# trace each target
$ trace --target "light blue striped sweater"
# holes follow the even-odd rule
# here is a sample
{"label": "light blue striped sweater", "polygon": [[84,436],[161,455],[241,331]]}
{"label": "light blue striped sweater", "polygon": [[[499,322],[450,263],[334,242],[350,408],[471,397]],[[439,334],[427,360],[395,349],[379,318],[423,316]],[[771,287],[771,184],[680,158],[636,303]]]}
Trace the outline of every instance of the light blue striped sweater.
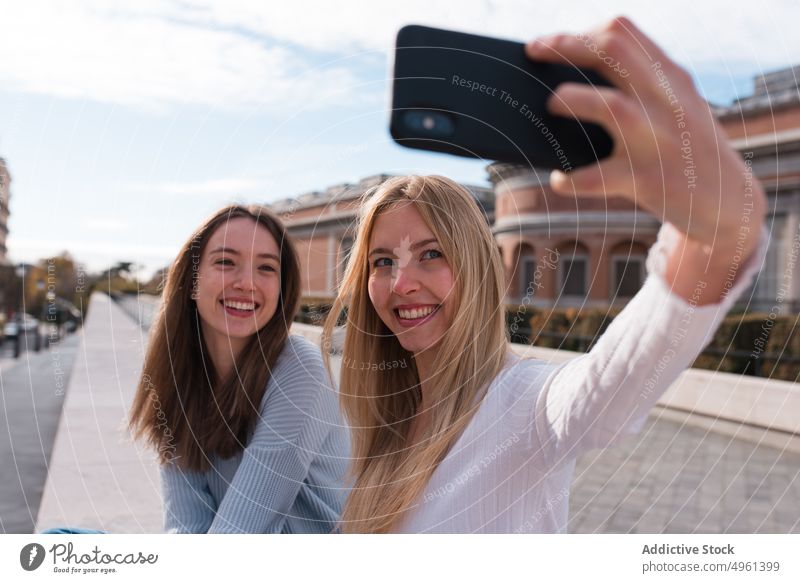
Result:
{"label": "light blue striped sweater", "polygon": [[161,478],[165,509],[165,531],[177,533],[328,533],[334,530],[347,493],[344,478],[349,457],[348,430],[339,413],[338,396],[329,383],[319,348],[303,338],[290,335],[277,361],[260,407],[260,419],[244,450],[226,461],[212,456],[212,468],[205,472],[182,471],[173,463],[162,465]]}

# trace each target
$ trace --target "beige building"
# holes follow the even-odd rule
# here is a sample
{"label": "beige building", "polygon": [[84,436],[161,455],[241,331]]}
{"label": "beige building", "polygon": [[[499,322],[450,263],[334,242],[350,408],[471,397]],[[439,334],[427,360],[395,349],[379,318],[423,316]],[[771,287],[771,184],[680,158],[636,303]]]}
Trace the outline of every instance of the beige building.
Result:
{"label": "beige building", "polygon": [[753,310],[783,313],[800,312],[800,268],[796,265],[800,246],[800,88],[798,81],[800,65],[755,77],[753,94],[734,102],[731,106],[715,108],[715,112],[736,148],[741,152],[753,173],[764,184],[769,200],[771,241],[765,266],[754,287],[749,308]]}
{"label": "beige building", "polygon": [[[488,167],[497,198],[494,232],[502,252],[509,282],[508,299],[515,302],[529,295],[532,305],[602,307],[624,303],[642,285],[647,248],[654,242],[659,225],[656,219],[624,200],[568,199],[554,195],[550,189],[546,172],[540,173],[519,166],[496,163]],[[738,100],[728,107],[714,107],[715,113],[754,176],[762,181],[769,197],[771,242],[765,266],[751,291],[740,299],[740,306],[749,310],[783,313],[800,311],[800,271],[796,267],[800,236],[800,89],[798,85],[800,66],[755,77],[753,95]]]}
{"label": "beige building", "polygon": [[0,264],[4,265],[8,263],[6,241],[8,233],[9,203],[10,197],[10,187],[11,177],[4,159],[0,157]]}
{"label": "beige building", "polygon": [[[493,163],[486,168],[492,188],[466,185],[483,209],[501,251],[507,278],[507,303],[524,303],[541,307],[606,307],[623,305],[639,288],[644,280],[646,251],[654,241],[660,225],[656,219],[624,199],[568,198],[555,195],[548,185],[548,173],[505,163]],[[750,294],[744,294],[739,303],[751,311],[800,312],[800,274],[796,268],[800,237],[800,89],[797,82],[800,66],[756,77],[753,95],[738,100],[728,107],[714,107],[715,114],[754,174],[764,183],[769,197],[771,241],[765,266]],[[352,243],[352,231],[361,196],[389,176],[379,175],[362,179],[359,183],[333,186],[322,192],[313,192],[272,204],[298,242],[304,278],[303,291],[306,296],[333,297]]]}
{"label": "beige building", "polygon": [[[376,175],[362,179],[357,183],[332,186],[321,192],[310,192],[297,197],[272,203],[271,208],[282,217],[297,245],[303,276],[303,296],[329,298],[334,296],[353,242],[353,230],[361,199],[367,191],[388,179],[390,175]],[[466,185],[484,210],[490,225],[494,218],[493,213],[494,196],[491,188]]]}

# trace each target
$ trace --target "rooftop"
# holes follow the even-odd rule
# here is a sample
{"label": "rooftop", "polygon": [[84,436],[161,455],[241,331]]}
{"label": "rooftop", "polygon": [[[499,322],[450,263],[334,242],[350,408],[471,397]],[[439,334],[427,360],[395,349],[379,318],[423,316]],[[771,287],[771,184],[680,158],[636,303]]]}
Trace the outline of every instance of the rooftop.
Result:
{"label": "rooftop", "polygon": [[[394,175],[388,174],[378,174],[363,178],[355,183],[343,183],[330,186],[323,191],[312,191],[297,196],[276,201],[267,205],[278,213],[290,213],[303,209],[326,205],[337,202],[355,199],[360,197],[370,189],[379,185]],[[490,211],[494,208],[494,193],[491,187],[462,184],[476,199],[485,210]]]}
{"label": "rooftop", "polygon": [[736,99],[730,106],[718,106],[713,108],[716,115],[721,118],[752,115],[793,106],[800,106],[800,64],[795,66],[755,76],[753,80],[753,94]]}

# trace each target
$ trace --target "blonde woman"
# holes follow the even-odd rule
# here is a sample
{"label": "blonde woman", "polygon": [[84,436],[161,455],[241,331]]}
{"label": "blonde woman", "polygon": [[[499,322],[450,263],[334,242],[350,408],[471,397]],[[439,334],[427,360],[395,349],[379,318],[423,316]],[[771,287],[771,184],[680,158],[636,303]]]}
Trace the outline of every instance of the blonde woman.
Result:
{"label": "blonde woman", "polygon": [[[564,532],[568,515],[567,499],[576,457],[588,449],[608,446],[640,429],[650,408],[679,373],[690,365],[759,266],[765,250],[764,195],[758,183],[749,178],[741,157],[727,145],[704,100],[694,90],[690,78],[628,20],[618,19],[588,35],[551,37],[528,45],[529,57],[603,69],[597,46],[626,67],[629,77],[605,71],[615,88],[595,89],[563,84],[549,104],[554,112],[602,123],[615,139],[616,151],[599,165],[551,176],[551,187],[560,194],[604,195],[608,192],[625,196],[666,222],[647,260],[649,275],[644,285],[589,353],[559,367],[512,355],[507,342],[503,304],[505,284],[501,260],[487,223],[469,193],[447,178],[414,176],[389,179],[365,201],[354,247],[339,294],[325,328],[326,343],[343,309],[347,311],[340,389],[344,412],[352,429],[352,489],[341,518],[343,532]],[[688,135],[695,155],[691,182],[687,180],[684,141]]]}

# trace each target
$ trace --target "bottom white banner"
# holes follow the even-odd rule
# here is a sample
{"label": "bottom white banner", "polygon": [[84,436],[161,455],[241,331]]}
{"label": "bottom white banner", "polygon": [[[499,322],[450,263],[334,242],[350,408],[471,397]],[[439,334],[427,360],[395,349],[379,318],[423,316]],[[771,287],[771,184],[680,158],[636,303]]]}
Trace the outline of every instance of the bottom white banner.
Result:
{"label": "bottom white banner", "polygon": [[470,581],[511,580],[538,581],[547,576],[590,581],[763,581],[767,582],[800,581],[800,535],[633,535],[394,535],[390,536],[226,535],[0,535],[0,578],[1,582],[98,580],[112,582],[152,580],[180,577],[185,580],[231,582],[233,578],[286,581],[358,582],[363,581]]}

